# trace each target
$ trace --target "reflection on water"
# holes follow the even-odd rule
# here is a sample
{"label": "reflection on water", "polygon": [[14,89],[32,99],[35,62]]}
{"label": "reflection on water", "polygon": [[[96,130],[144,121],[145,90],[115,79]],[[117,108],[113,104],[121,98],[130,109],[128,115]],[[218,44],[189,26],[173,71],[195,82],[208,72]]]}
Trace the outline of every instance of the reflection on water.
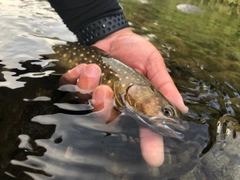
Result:
{"label": "reflection on water", "polygon": [[[133,29],[156,45],[164,57],[169,71],[182,95],[186,104],[190,107],[192,114],[184,116],[190,125],[190,129],[186,132],[186,138],[182,142],[169,138],[165,138],[165,164],[159,168],[149,167],[142,158],[140,151],[137,126],[131,118],[122,115],[117,125],[105,125],[96,113],[90,113],[92,108],[88,103],[80,104],[75,101],[73,93],[68,93],[58,90],[58,84],[59,76],[50,75],[55,69],[53,59],[47,60],[41,58],[39,54],[53,53],[52,45],[76,40],[72,33],[67,30],[56,13],[50,7],[48,2],[33,0],[29,1],[21,0],[14,1],[0,0],[1,29],[0,34],[0,118],[0,179],[116,179],[239,179],[240,143],[239,133],[240,129],[240,88],[239,84],[240,76],[240,48],[240,21],[228,7],[208,1],[199,1],[189,0],[183,2],[179,0],[170,1],[146,0],[121,1]],[[188,3],[199,7],[204,13],[186,14],[178,10],[176,6],[183,3]],[[49,64],[48,70],[42,68]]]}
{"label": "reflection on water", "polygon": [[[35,116],[31,121],[47,125],[56,124],[56,129],[50,139],[39,139],[34,142],[36,146],[46,149],[44,156],[34,156],[28,153],[25,153],[27,156],[25,161],[12,160],[11,164],[24,167],[26,169],[26,173],[32,177],[37,178],[41,177],[43,179],[77,179],[81,174],[81,179],[87,179],[91,177],[90,179],[110,179],[115,178],[111,175],[111,171],[114,171],[113,166],[114,162],[110,158],[118,158],[118,153],[111,149],[111,147],[122,148],[128,148],[128,152],[122,151],[120,155],[128,154],[131,158],[127,158],[121,165],[121,171],[128,171],[136,176],[137,176],[139,169],[143,169],[142,165],[133,165],[137,161],[141,162],[140,153],[138,149],[140,147],[136,143],[128,144],[126,135],[121,133],[116,127],[108,127],[102,123],[93,120],[94,116],[88,115],[79,117],[79,115],[70,115],[58,113],[53,115]],[[23,141],[20,143],[19,148],[23,149],[27,152],[34,151],[30,143],[30,139],[28,136],[20,139]],[[113,135],[107,136],[106,132],[116,133]],[[45,172],[39,176],[39,171]],[[128,168],[122,166],[127,163]],[[125,157],[121,157],[120,162]]]}

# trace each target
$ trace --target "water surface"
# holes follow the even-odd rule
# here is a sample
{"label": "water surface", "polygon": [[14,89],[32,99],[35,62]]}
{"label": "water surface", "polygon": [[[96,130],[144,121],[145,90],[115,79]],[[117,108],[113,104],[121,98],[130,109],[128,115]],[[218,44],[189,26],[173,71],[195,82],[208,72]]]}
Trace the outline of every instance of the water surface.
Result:
{"label": "water surface", "polygon": [[[212,179],[239,179],[240,157],[239,131],[240,105],[240,48],[240,19],[227,7],[208,1],[177,0],[171,1],[146,0],[142,1],[133,0],[129,1],[124,0],[120,1],[133,30],[150,40],[162,53],[170,73],[183,97],[185,102],[196,115],[192,117],[186,117],[190,125],[183,143],[170,138],[165,138],[165,164],[159,168],[149,167],[142,158],[140,149],[137,124],[129,117],[122,115],[117,125],[105,125],[97,115],[91,112],[92,107],[86,102],[80,105],[74,98],[74,94],[58,90],[58,84],[59,76],[51,75],[57,67],[51,66],[46,69],[44,67],[53,60],[42,59],[41,54],[53,53],[51,47],[56,44],[64,44],[68,41],[76,41],[76,37],[67,29],[58,16],[49,5],[48,1],[0,0],[0,30],[0,118],[0,179],[165,179],[198,179],[204,177]],[[181,3],[186,3],[194,5],[202,9],[202,13],[187,14],[180,11],[175,7]]]}

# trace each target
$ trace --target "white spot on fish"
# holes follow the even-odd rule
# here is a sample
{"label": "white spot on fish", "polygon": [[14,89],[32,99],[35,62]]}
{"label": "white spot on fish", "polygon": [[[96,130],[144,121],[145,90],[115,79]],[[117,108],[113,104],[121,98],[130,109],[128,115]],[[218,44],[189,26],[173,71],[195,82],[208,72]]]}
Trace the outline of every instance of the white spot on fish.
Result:
{"label": "white spot on fish", "polygon": [[90,56],[93,58],[95,58],[95,55]]}
{"label": "white spot on fish", "polygon": [[108,83],[111,84],[111,80],[108,80]]}
{"label": "white spot on fish", "polygon": [[124,78],[129,79],[129,77],[127,76]]}
{"label": "white spot on fish", "polygon": [[87,59],[85,56],[84,60],[86,61]]}
{"label": "white spot on fish", "polygon": [[124,84],[122,84],[123,89],[126,85]]}
{"label": "white spot on fish", "polygon": [[75,56],[76,54],[74,51],[73,55]]}
{"label": "white spot on fish", "polygon": [[103,76],[104,76],[104,73],[100,74]]}
{"label": "white spot on fish", "polygon": [[68,55],[64,54],[63,57],[66,57]]}
{"label": "white spot on fish", "polygon": [[83,57],[84,55],[85,54],[80,54],[80,57]]}

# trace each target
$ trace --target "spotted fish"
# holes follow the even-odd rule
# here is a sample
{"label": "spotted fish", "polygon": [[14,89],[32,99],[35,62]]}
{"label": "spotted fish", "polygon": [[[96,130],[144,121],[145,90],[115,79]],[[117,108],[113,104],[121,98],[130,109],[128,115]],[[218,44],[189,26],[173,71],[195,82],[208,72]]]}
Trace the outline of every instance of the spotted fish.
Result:
{"label": "spotted fish", "polygon": [[145,77],[136,71],[117,60],[109,56],[97,49],[83,46],[78,43],[68,43],[65,45],[57,45],[52,47],[56,54],[44,55],[50,59],[55,59],[60,60],[56,63],[66,71],[82,63],[88,64],[93,63],[99,65],[102,70],[101,83],[110,86],[113,90],[115,94],[114,102],[117,109],[129,115],[142,124],[148,127],[154,131],[162,135],[178,138],[183,138],[184,136],[182,132],[188,128],[188,124],[180,119],[177,111],[163,96]]}

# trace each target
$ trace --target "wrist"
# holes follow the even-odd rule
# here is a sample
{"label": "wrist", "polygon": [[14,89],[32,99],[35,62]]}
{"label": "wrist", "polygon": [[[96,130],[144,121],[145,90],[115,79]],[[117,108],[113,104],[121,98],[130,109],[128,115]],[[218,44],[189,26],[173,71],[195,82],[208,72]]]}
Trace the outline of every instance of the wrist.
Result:
{"label": "wrist", "polygon": [[125,28],[113,33],[106,37],[98,41],[94,44],[92,46],[96,47],[102,50],[108,54],[111,54],[111,49],[114,43],[113,42],[118,39],[122,36],[128,34],[133,34],[132,30],[128,27],[126,28]]}

